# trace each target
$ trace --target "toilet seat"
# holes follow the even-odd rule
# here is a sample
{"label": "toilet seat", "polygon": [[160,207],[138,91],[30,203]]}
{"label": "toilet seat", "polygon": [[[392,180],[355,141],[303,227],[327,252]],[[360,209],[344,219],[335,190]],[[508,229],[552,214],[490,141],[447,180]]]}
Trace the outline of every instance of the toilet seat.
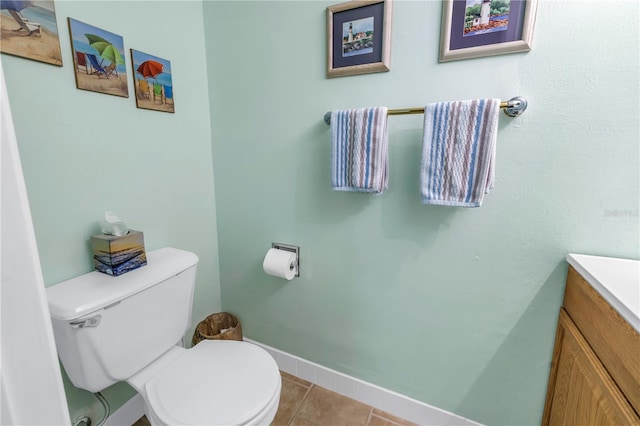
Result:
{"label": "toilet seat", "polygon": [[280,373],[274,359],[262,348],[247,342],[215,340],[206,340],[189,349],[145,384],[146,402],[150,417],[158,423],[169,425],[237,425],[269,423],[277,410],[281,385]]}

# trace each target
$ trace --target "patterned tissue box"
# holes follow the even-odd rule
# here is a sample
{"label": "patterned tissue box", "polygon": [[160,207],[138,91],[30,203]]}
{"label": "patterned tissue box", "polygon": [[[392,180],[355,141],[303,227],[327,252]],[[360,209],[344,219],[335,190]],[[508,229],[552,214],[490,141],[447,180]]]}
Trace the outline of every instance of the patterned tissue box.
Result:
{"label": "patterned tissue box", "polygon": [[95,270],[114,276],[118,276],[147,264],[143,233],[139,231],[130,230],[128,234],[122,236],[104,235],[100,235],[90,236]]}

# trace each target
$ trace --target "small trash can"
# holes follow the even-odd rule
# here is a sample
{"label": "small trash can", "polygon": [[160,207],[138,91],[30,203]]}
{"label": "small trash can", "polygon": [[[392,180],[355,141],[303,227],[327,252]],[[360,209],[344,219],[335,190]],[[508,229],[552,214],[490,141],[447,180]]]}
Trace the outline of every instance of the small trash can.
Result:
{"label": "small trash can", "polygon": [[235,340],[242,341],[243,339],[241,324],[236,316],[227,312],[222,312],[209,315],[197,325],[192,340],[192,345],[194,346],[201,341],[206,339],[221,340]]}

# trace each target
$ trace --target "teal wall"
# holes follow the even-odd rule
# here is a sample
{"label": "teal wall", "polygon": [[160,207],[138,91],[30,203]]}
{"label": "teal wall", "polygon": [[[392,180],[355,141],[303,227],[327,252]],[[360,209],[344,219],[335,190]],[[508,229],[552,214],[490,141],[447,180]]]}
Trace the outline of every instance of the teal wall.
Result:
{"label": "teal wall", "polygon": [[[394,2],[391,72],[326,80],[324,73],[326,52],[325,7],[338,2],[273,2],[57,1],[56,6],[65,65],[61,68],[2,55],[46,285],[92,270],[87,239],[96,232],[104,210],[114,210],[134,228],[144,230],[148,250],[170,245],[191,250],[201,256],[193,318],[201,317],[222,307],[240,315],[246,336],[486,424],[539,424],[568,252],[638,258],[639,153],[638,148],[638,5],[636,1],[612,2],[594,12],[597,3],[540,0],[533,52],[437,64],[441,6],[437,1]],[[382,105],[394,108],[422,105],[431,101],[526,95],[530,108],[520,119],[500,118],[496,186],[479,210],[421,206],[417,192],[422,116],[390,118],[390,187],[381,197],[334,192],[329,189],[329,131],[321,119],[326,110]],[[171,60],[176,91],[176,115],[136,109],[134,100],[76,90],[66,20],[70,16],[124,36],[128,71],[131,47]],[[299,244],[302,251],[301,277],[288,283],[263,274],[260,264],[272,241]],[[66,385],[72,417],[90,411],[95,420],[102,414],[92,395]],[[115,410],[134,393],[126,386],[113,386],[104,392]],[[615,216],[615,210],[632,212],[630,216]]]}
{"label": "teal wall", "polygon": [[[638,2],[540,1],[532,52],[438,64],[441,2],[394,1],[391,72],[326,80],[326,7],[337,2],[300,1],[204,2],[204,16],[209,79],[221,284],[223,308],[239,314],[247,337],[483,423],[529,425],[540,424],[558,313],[567,268],[564,258],[568,252],[638,258],[639,154],[639,79]],[[389,122],[390,187],[381,197],[330,191],[330,132],[321,119],[326,111],[367,106],[408,107],[439,101],[494,97],[506,99],[518,94],[528,98],[531,106],[521,118],[500,117],[495,187],[478,210],[420,205],[418,184],[423,116],[390,117]],[[301,246],[301,277],[289,282],[264,275],[260,265],[271,241]]]}
{"label": "teal wall", "polygon": [[[55,1],[64,64],[62,68],[6,55],[2,57],[34,224],[45,283],[50,285],[92,270],[88,239],[97,232],[105,210],[114,210],[131,228],[143,230],[147,250],[170,246],[191,250],[200,257],[193,317],[195,322],[220,308],[216,220],[211,153],[211,138],[207,75],[204,54],[202,7],[200,2],[161,2]],[[78,90],[75,86],[74,71],[66,17],[71,17],[124,36],[130,97],[124,98]],[[176,114],[137,109],[133,98],[130,47],[171,60],[175,92]],[[102,408],[91,394],[74,388],[66,381],[65,386],[72,418],[82,414],[90,414],[96,423],[102,416]],[[103,392],[114,410],[135,393],[127,385],[116,385]],[[141,322],[142,332],[153,325],[153,317]]]}

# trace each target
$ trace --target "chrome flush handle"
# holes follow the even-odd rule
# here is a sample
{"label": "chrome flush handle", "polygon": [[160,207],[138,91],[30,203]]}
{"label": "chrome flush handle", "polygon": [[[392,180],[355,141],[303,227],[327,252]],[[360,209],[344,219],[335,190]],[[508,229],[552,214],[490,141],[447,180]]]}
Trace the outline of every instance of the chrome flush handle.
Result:
{"label": "chrome flush handle", "polygon": [[68,323],[71,328],[75,328],[75,329],[79,328],[96,327],[100,324],[101,319],[101,315],[98,315],[91,317],[80,320],[74,321],[72,321]]}

